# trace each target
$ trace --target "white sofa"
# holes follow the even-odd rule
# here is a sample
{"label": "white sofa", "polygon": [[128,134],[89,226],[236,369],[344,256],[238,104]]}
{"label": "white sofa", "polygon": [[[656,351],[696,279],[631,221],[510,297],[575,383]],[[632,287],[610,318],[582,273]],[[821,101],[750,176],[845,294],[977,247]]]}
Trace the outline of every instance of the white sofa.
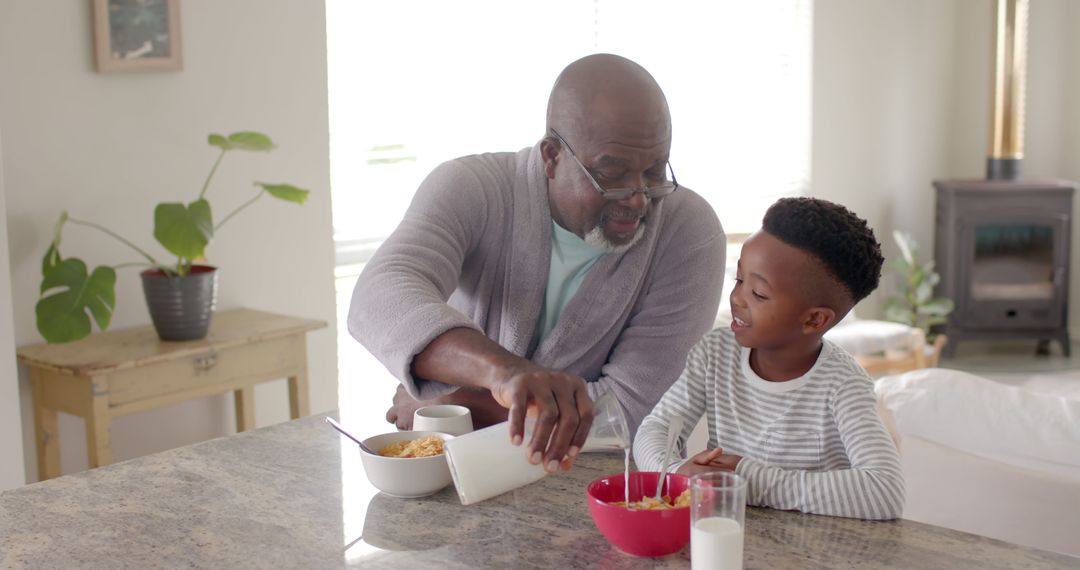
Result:
{"label": "white sofa", "polygon": [[1080,556],[1080,384],[1048,391],[1010,385],[955,370],[924,369],[878,379],[875,386],[881,415],[898,443],[908,491],[904,518],[977,534],[1019,544]]}

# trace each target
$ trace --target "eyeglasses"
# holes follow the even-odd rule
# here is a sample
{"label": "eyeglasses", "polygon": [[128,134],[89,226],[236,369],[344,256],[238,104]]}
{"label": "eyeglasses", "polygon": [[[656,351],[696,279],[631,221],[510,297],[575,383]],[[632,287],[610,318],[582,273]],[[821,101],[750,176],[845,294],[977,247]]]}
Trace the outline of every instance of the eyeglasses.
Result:
{"label": "eyeglasses", "polygon": [[561,144],[565,146],[574,162],[579,166],[599,194],[606,199],[614,201],[626,199],[639,192],[644,194],[651,199],[661,198],[671,194],[679,187],[669,161],[667,167],[672,181],[656,186],[637,188],[620,188],[604,189],[596,180],[589,170],[578,158],[570,146],[558,132],[551,128],[551,131]]}

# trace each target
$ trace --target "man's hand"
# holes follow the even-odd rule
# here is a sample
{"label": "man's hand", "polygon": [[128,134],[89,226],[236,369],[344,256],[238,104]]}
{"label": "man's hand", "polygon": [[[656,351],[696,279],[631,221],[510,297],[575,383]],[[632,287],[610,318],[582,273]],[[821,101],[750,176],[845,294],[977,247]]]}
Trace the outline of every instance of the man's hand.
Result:
{"label": "man's hand", "polygon": [[395,425],[400,430],[411,430],[415,410],[424,405],[428,405],[429,402],[423,402],[413,399],[407,392],[403,386],[399,385],[393,398],[393,403],[386,413],[386,421]]}
{"label": "man's hand", "polygon": [[724,454],[721,448],[712,449],[704,451],[693,456],[691,460],[681,466],[677,471],[677,473],[690,476],[702,473],[718,471],[735,471],[737,464],[741,461],[742,457],[734,454]]}
{"label": "man's hand", "polygon": [[[518,446],[523,442],[526,413],[537,420],[527,451],[530,461],[535,464],[543,462],[548,471],[555,471],[561,463],[567,468],[584,444],[593,419],[592,403],[585,388],[585,381],[579,376],[541,367],[520,356],[511,353],[479,332],[468,328],[455,328],[441,334],[412,360],[412,373],[416,378],[487,390],[501,407],[508,410],[509,434],[513,443]],[[404,408],[396,411],[395,420],[401,424]]]}
{"label": "man's hand", "polygon": [[528,448],[529,461],[534,464],[543,463],[548,472],[555,472],[561,464],[567,470],[584,444],[593,420],[592,402],[587,393],[584,380],[575,375],[531,365],[511,373],[491,388],[491,394],[497,402],[508,410],[510,436],[514,445],[520,445],[523,440],[526,415],[536,417],[536,422]]}

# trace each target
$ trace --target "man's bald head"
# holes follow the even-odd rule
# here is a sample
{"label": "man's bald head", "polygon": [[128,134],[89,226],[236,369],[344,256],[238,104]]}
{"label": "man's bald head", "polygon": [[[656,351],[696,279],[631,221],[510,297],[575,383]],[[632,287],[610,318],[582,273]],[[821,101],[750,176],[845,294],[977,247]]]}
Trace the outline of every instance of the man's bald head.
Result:
{"label": "man's bald head", "polygon": [[642,67],[629,59],[611,54],[594,54],[580,59],[567,66],[558,77],[550,95],[547,112],[547,127],[573,139],[584,129],[607,126],[614,122],[627,126],[635,123],[639,128],[659,131],[670,137],[670,116],[665,96],[654,78]]}
{"label": "man's bald head", "polygon": [[625,58],[609,54],[596,54],[577,60],[565,68],[555,83],[549,101],[546,133],[540,144],[548,186],[549,207],[554,221],[590,244],[610,253],[621,253],[632,247],[643,235],[654,200],[639,192],[633,192],[627,198],[607,200],[602,189],[623,188],[645,189],[668,181],[671,125],[666,99],[653,77],[639,65]]}

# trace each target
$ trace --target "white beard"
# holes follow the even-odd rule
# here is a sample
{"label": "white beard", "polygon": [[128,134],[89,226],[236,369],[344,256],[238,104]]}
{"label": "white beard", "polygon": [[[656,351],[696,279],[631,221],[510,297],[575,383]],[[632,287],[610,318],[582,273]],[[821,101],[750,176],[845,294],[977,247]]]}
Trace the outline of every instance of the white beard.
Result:
{"label": "white beard", "polygon": [[622,244],[613,243],[604,233],[602,227],[598,225],[589,230],[584,237],[584,241],[590,245],[607,253],[621,254],[627,251],[639,242],[643,236],[645,227],[644,219],[641,221],[630,240]]}

